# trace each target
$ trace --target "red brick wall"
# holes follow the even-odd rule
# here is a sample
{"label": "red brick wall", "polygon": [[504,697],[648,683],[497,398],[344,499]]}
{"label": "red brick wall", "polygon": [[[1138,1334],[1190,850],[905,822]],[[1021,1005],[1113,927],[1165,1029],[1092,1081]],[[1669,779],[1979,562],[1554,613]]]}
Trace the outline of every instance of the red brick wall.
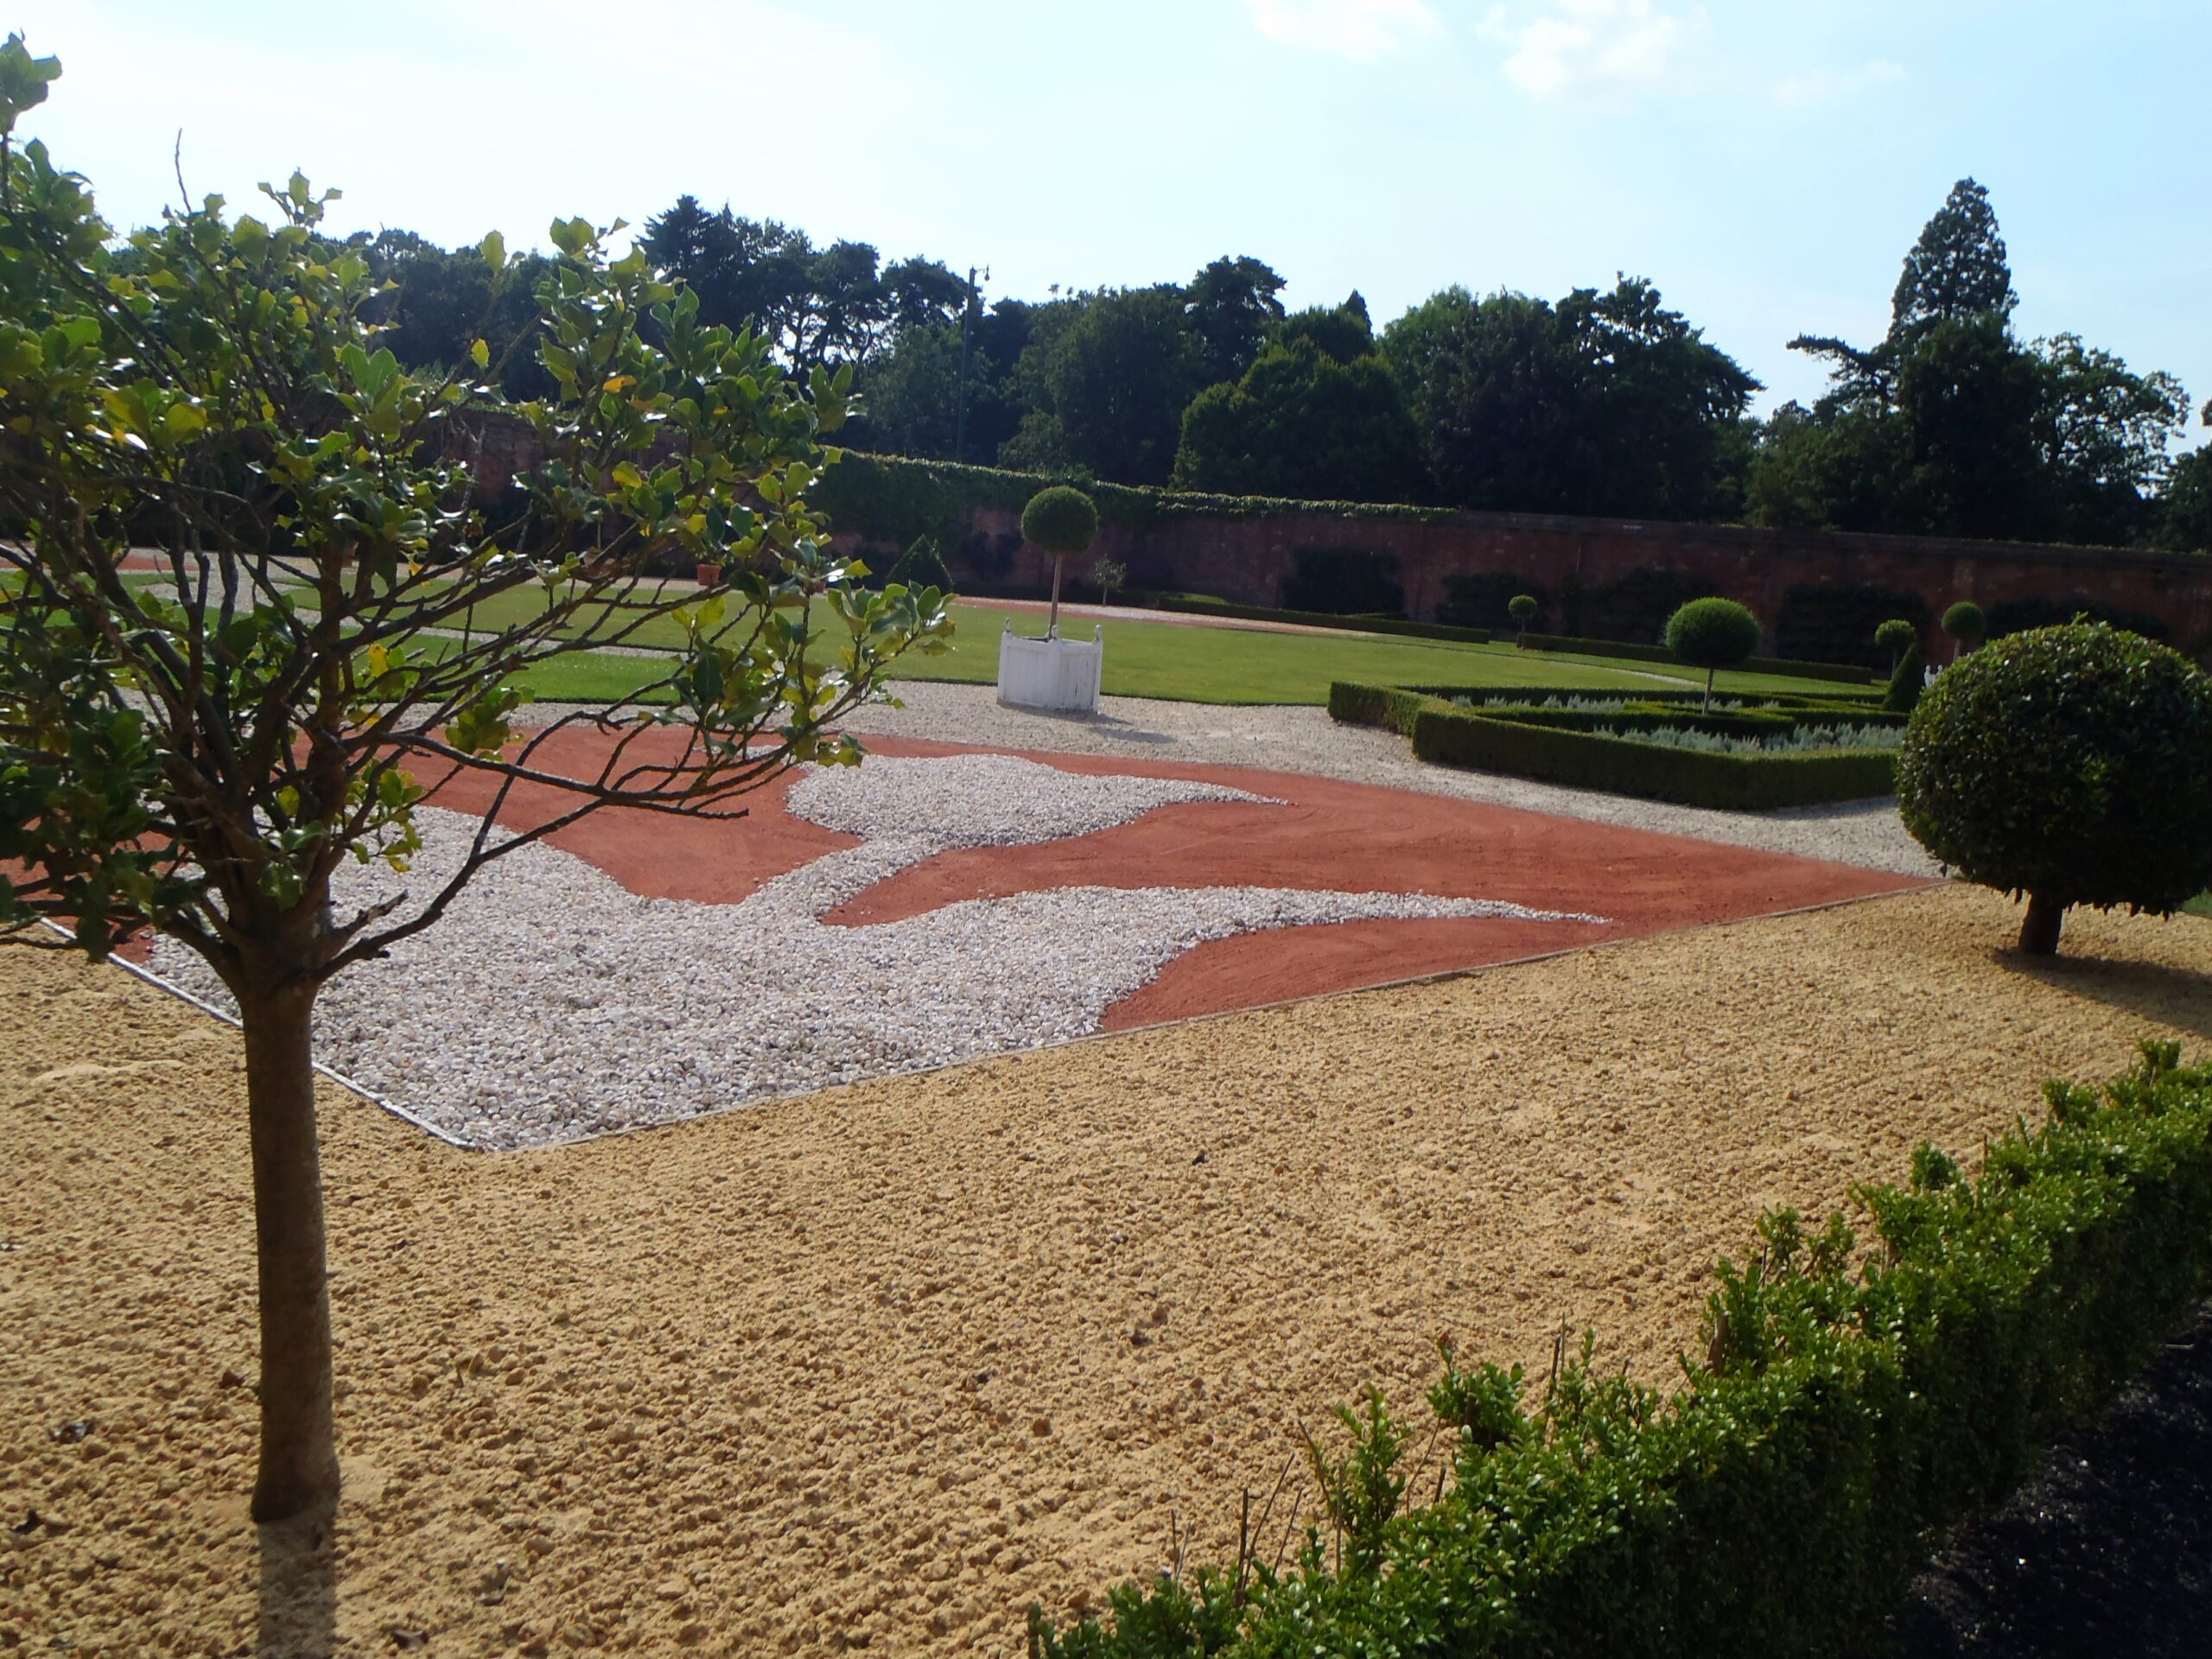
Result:
{"label": "red brick wall", "polygon": [[[2174,644],[2199,655],[2212,652],[2212,557],[1923,538],[1776,531],[1515,514],[1461,513],[1426,521],[1292,511],[1262,516],[1174,515],[1141,531],[1103,524],[1095,550],[1123,563],[1132,588],[1211,594],[1237,603],[1276,606],[1299,548],[1355,547],[1395,556],[1408,615],[1432,621],[1451,574],[1497,569],[1528,577],[1554,593],[1571,573],[1586,590],[1612,584],[1638,568],[1664,569],[1709,581],[1773,626],[1787,590],[1795,585],[1877,586],[1918,592],[1936,617],[1958,599],[1973,599],[1985,607],[2012,599],[2044,598],[2063,604],[2085,598],[2162,619]],[[983,571],[959,547],[948,550],[954,576],[1043,594],[1050,588],[1051,561],[1020,542],[1018,512],[979,507],[963,523],[963,540],[1011,555],[1013,567],[1002,574]],[[495,489],[531,460],[536,441],[518,421],[465,435],[482,490]],[[1074,562],[1080,578],[1095,554]]]}
{"label": "red brick wall", "polygon": [[[2086,598],[2163,619],[2175,643],[2194,650],[2212,645],[2212,557],[1990,543],[1469,512],[1428,523],[1287,512],[1255,518],[1180,516],[1138,531],[1103,524],[1095,550],[1126,564],[1131,587],[1207,593],[1242,604],[1277,605],[1297,548],[1352,546],[1395,556],[1410,616],[1433,620],[1450,574],[1496,569],[1528,576],[1554,592],[1570,572],[1586,589],[1613,583],[1638,568],[1659,568],[1709,580],[1771,626],[1793,585],[1878,586],[1919,592],[1936,616],[1961,598],[1988,607],[2008,600],[2040,597],[2063,603]],[[979,509],[964,528],[1014,553],[1014,568],[994,584],[1042,591],[1050,584],[1050,559],[1020,543],[1016,513]],[[952,562],[955,578],[979,574],[957,552]]]}

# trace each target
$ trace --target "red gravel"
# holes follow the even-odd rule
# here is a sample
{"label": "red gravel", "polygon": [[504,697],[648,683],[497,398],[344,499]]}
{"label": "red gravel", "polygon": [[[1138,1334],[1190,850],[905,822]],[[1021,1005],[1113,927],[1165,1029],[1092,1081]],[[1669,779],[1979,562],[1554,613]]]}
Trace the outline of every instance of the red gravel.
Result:
{"label": "red gravel", "polygon": [[[1198,946],[1106,1014],[1111,1030],[1456,970],[1613,939],[1809,906],[1925,885],[1910,877],[1402,791],[1243,767],[1151,765],[1115,758],[1031,752],[1023,758],[1074,772],[1205,779],[1272,798],[1283,804],[1198,804],[1165,808],[1102,834],[1029,846],[950,851],[877,885],[824,919],[853,925],[898,920],[963,900],[1065,887],[1260,886],[1316,890],[1421,892],[1606,916],[1609,926],[1487,920],[1373,921],[1261,932]],[[715,903],[739,902],[766,880],[855,841],[792,817],[782,805],[787,779],[747,798],[748,817],[719,823],[610,808],[552,838],[639,893]],[[540,753],[550,767],[580,772],[607,743],[591,732],[570,732]],[[537,822],[558,800],[551,791],[524,787],[503,816],[514,825]],[[927,756],[975,752],[963,746],[872,737],[870,749],[884,755]],[[489,798],[488,786],[472,779],[448,787],[439,803],[467,810]],[[643,740],[668,754],[677,740],[673,732]]]}

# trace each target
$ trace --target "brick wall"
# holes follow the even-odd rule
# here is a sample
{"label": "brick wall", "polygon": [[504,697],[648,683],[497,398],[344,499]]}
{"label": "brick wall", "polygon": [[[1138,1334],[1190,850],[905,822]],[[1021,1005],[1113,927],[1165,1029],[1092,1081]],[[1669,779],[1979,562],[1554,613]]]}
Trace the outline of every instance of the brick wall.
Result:
{"label": "brick wall", "polygon": [[[1709,581],[1771,625],[1793,585],[1877,586],[1918,592],[1938,617],[1953,601],[1970,598],[1986,607],[2010,600],[2043,598],[2063,604],[2087,599],[2161,618],[2175,643],[2195,651],[2212,646],[2212,557],[1977,542],[1504,514],[1463,513],[1428,523],[1293,512],[1248,518],[1181,514],[1141,531],[1103,524],[1095,549],[1126,564],[1131,587],[1208,593],[1242,604],[1277,605],[1298,548],[1357,547],[1395,556],[1408,615],[1433,620],[1451,574],[1497,569],[1529,577],[1554,593],[1570,573],[1586,590],[1614,583],[1637,569],[1657,568]],[[980,508],[969,513],[952,574],[1041,592],[1050,584],[1050,559],[1021,543],[1016,512]]]}
{"label": "brick wall", "polygon": [[[1878,587],[1917,592],[1936,617],[1955,601],[1970,598],[1986,608],[2010,600],[2044,599],[2063,605],[2090,598],[2114,609],[2158,616],[2173,643],[2201,657],[2212,656],[2212,556],[1530,515],[1467,512],[1421,519],[1291,511],[1255,516],[1174,512],[1141,530],[1103,524],[1095,550],[1123,563],[1131,588],[1211,594],[1237,603],[1276,606],[1299,548],[1357,547],[1394,556],[1409,616],[1433,621],[1452,574],[1500,570],[1531,579],[1555,594],[1570,574],[1585,591],[1609,586],[1638,569],[1659,569],[1707,581],[1747,606],[1771,629],[1792,586]],[[955,579],[1042,594],[1050,588],[1051,561],[1020,540],[1018,511],[980,506],[967,512],[949,561]],[[493,423],[464,435],[481,490],[493,490],[534,461],[535,439],[519,423]]]}

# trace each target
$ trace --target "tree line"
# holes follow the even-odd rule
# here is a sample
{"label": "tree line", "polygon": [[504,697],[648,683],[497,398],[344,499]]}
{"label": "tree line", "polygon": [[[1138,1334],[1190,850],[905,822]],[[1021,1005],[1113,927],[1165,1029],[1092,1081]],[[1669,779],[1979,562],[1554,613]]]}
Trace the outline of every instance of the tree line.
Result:
{"label": "tree line", "polygon": [[[638,241],[655,265],[696,291],[704,321],[755,328],[796,368],[853,366],[860,395],[854,448],[1136,485],[1311,499],[2190,550],[2212,549],[2212,447],[2173,459],[2191,410],[2181,383],[2067,334],[2024,340],[2005,247],[1986,190],[1969,178],[1957,184],[1904,259],[1886,335],[1866,346],[1808,334],[1790,343],[1829,365],[1827,391],[1759,419],[1748,411],[1760,383],[1637,276],[1551,299],[1447,287],[1377,330],[1362,296],[1292,314],[1280,300],[1286,279],[1258,257],[1224,255],[1184,281],[986,302],[971,278],[920,256],[887,262],[867,243],[816,244],[801,230],[682,199],[645,223]],[[517,283],[495,305],[481,256],[390,230],[353,240],[382,280],[394,354],[414,368],[453,362],[480,334],[500,353],[528,322]],[[534,351],[505,353],[503,391],[519,397],[545,390]]]}

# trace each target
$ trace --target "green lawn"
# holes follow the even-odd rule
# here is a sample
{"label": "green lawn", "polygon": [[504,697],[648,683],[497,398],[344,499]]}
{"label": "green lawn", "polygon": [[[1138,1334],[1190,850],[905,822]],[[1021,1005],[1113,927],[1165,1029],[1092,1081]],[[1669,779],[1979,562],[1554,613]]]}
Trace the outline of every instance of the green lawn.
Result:
{"label": "green lawn", "polygon": [[[1215,626],[1107,619],[1103,690],[1108,695],[1230,704],[1322,704],[1332,681],[1622,690],[1696,684],[1696,678],[1657,665],[1628,665],[1613,659],[1521,652],[1507,644],[1481,645],[1353,633],[1290,634]],[[953,606],[957,632],[948,652],[938,657],[912,656],[894,668],[893,678],[974,683],[995,682],[999,635],[1009,619],[1018,632],[1041,634],[1042,613],[965,600]],[[651,664],[616,658],[620,669],[585,668],[581,658],[547,667],[531,683],[540,696],[585,698],[583,676],[630,690],[655,677]],[[1831,683],[1740,672],[1719,677],[1719,688],[1734,692],[1830,695],[1841,689]],[[478,624],[494,627],[518,620],[541,602],[535,591],[520,591],[477,609]],[[628,643],[648,646],[677,645],[682,632],[671,619],[659,619],[641,627]],[[1088,639],[1096,618],[1070,618],[1065,632]],[[820,623],[835,626],[824,610]]]}

